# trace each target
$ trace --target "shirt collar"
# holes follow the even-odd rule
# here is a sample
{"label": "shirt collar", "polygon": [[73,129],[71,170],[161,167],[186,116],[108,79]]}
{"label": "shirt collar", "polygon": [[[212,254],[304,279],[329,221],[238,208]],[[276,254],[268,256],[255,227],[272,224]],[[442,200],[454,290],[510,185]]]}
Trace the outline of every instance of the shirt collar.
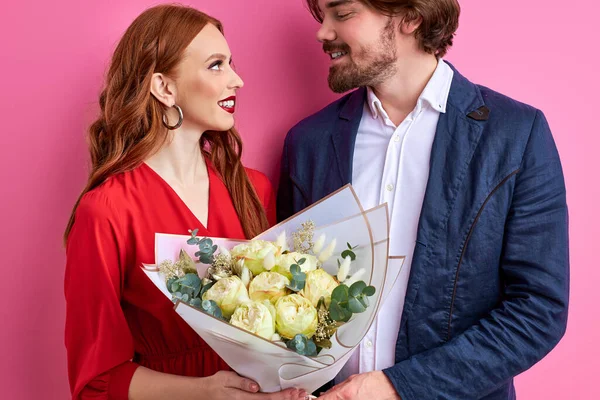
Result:
{"label": "shirt collar", "polygon": [[[454,72],[447,63],[440,59],[434,73],[419,97],[417,107],[421,106],[426,103],[435,110],[441,113],[445,113]],[[387,115],[380,101],[371,87],[367,87],[367,100],[370,111],[374,119],[377,119],[380,114],[386,119]]]}

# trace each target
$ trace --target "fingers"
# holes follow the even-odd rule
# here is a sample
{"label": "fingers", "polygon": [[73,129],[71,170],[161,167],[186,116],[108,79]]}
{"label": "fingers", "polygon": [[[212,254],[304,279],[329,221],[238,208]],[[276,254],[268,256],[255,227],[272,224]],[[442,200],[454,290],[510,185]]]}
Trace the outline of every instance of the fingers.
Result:
{"label": "fingers", "polygon": [[304,390],[300,389],[290,388],[279,392],[271,393],[260,394],[260,399],[258,394],[256,397],[256,400],[307,400],[308,393]]}
{"label": "fingers", "polygon": [[225,379],[224,386],[229,388],[240,389],[240,390],[252,393],[257,393],[260,389],[258,384],[251,380],[247,378],[241,377],[235,373],[229,372]]}
{"label": "fingers", "polygon": [[323,400],[334,400],[339,398],[338,395],[338,391],[339,387],[338,386],[334,386],[334,387],[323,393],[320,393],[318,399]]}
{"label": "fingers", "polygon": [[321,394],[320,395],[318,398],[320,400],[337,400],[338,398],[335,392],[328,391],[328,392]]}
{"label": "fingers", "polygon": [[338,385],[334,386],[325,392],[323,392],[319,394],[319,398],[320,398],[325,395],[330,394],[335,390],[337,390],[337,386]]}

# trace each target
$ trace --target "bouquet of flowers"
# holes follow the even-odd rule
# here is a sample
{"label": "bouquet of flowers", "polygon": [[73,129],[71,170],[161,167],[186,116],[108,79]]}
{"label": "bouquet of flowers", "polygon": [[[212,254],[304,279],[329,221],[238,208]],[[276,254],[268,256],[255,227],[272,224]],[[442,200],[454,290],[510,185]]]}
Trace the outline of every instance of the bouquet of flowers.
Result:
{"label": "bouquet of flowers", "polygon": [[156,265],[144,267],[146,274],[164,294],[174,301],[176,310],[184,319],[235,371],[258,382],[264,392],[270,392],[293,386],[313,391],[334,377],[343,366],[370,327],[383,300],[395,282],[402,264],[388,262],[388,224],[387,205],[364,212],[351,186],[347,186],[250,241],[197,237],[198,230],[192,231],[190,236],[156,234]]}

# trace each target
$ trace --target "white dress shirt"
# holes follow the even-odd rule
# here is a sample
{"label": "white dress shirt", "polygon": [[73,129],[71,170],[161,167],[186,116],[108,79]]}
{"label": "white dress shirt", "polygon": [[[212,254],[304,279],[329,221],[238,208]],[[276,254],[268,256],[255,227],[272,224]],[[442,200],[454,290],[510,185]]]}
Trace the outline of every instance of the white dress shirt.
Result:
{"label": "white dress shirt", "polygon": [[364,107],[354,150],[352,184],[364,208],[368,209],[387,202],[390,213],[390,256],[406,256],[401,273],[372,327],[336,379],[339,383],[354,374],[384,369],[394,365],[395,350],[416,238],[418,224],[429,173],[430,154],[440,114],[445,112],[454,71],[441,59],[435,71],[418,100],[415,108],[399,126],[395,126],[371,88],[368,88],[367,101]]}

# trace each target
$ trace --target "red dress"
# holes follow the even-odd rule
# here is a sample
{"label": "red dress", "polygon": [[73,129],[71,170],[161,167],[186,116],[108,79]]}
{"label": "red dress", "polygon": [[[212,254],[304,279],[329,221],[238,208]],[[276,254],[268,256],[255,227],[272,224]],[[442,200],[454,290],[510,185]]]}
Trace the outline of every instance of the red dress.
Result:
{"label": "red dress", "polygon": [[[67,243],[67,259],[65,276],[66,316],[65,340],[68,358],[69,377],[73,399],[127,399],[130,382],[135,369],[140,365],[157,371],[184,376],[209,376],[220,370],[230,369],[175,312],[171,301],[162,294],[140,269],[142,263],[154,264],[154,232],[180,234],[188,234],[188,230],[198,228],[198,235],[241,239],[245,236],[227,188],[214,170],[209,166],[209,202],[207,227],[204,227],[169,185],[145,163],[134,170],[113,177],[84,196],[76,212],[75,222]],[[272,223],[275,217],[274,195],[268,178],[259,172],[246,169]]]}

